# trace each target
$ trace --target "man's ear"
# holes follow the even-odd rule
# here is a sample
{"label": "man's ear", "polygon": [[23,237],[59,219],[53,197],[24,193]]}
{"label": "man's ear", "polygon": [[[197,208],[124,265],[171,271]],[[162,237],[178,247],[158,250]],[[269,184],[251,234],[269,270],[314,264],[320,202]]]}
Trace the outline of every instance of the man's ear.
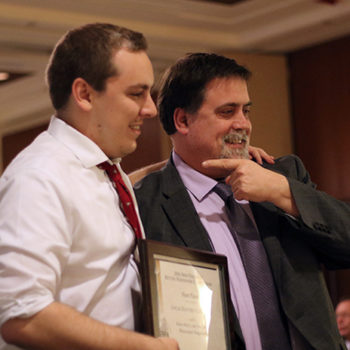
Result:
{"label": "man's ear", "polygon": [[175,109],[173,116],[175,126],[178,132],[185,135],[188,133],[188,120],[189,116],[188,115],[184,110],[184,109],[178,107],[178,108]]}
{"label": "man's ear", "polygon": [[89,111],[91,108],[91,95],[93,91],[93,89],[84,79],[80,78],[77,78],[73,81],[72,86],[72,95],[74,100],[78,107],[84,110],[85,111]]}

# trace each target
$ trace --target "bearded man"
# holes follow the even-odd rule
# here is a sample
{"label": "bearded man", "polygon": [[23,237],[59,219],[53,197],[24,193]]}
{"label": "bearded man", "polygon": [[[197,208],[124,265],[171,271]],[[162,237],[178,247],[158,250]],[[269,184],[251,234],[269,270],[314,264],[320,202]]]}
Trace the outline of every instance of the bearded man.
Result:
{"label": "bearded man", "polygon": [[338,332],[333,310],[322,274],[321,263],[330,268],[348,268],[350,264],[350,208],[344,203],[316,190],[300,159],[295,156],[287,156],[275,160],[274,165],[264,161],[262,166],[250,159],[248,150],[252,127],[249,117],[251,106],[247,85],[250,72],[232,59],[213,54],[199,53],[186,56],[175,63],[166,73],[160,87],[158,103],[159,116],[165,130],[171,137],[174,147],[170,160],[162,170],[150,174],[134,186],[146,235],[150,239],[219,253],[227,256],[232,307],[235,317],[236,346],[240,350],[276,350],[301,349],[333,350],[346,349]]}

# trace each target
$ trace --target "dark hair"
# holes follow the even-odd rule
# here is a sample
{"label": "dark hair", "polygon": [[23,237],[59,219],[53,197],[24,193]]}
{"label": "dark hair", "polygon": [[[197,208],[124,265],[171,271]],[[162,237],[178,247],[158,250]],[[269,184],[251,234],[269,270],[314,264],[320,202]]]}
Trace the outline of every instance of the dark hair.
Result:
{"label": "dark hair", "polygon": [[72,84],[75,79],[80,77],[87,81],[96,91],[103,91],[105,87],[105,81],[109,77],[117,74],[116,68],[111,61],[112,55],[119,49],[124,47],[132,51],[140,51],[148,49],[146,40],[142,34],[128,29],[111,24],[101,23],[93,23],[69,31],[60,39],[53,51],[48,64],[46,72],[46,78],[49,88],[52,103],[55,109],[58,110],[65,106],[71,93]]}
{"label": "dark hair", "polygon": [[176,108],[183,108],[187,113],[196,113],[203,103],[206,85],[215,78],[239,77],[247,81],[251,74],[245,67],[237,64],[235,60],[215,54],[203,53],[195,53],[189,54],[179,60],[166,71],[160,82],[158,99],[157,101],[159,117],[165,131],[170,135],[175,133],[176,129],[173,119],[173,115]]}

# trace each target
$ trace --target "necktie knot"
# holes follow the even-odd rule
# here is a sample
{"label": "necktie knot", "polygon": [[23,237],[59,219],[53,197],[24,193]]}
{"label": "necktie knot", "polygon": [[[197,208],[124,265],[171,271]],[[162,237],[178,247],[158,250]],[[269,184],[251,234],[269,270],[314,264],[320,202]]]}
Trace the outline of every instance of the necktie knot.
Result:
{"label": "necktie knot", "polygon": [[213,189],[214,192],[218,194],[225,203],[229,200],[228,199],[232,196],[232,190],[230,186],[225,183],[219,182],[218,182]]}
{"label": "necktie knot", "polygon": [[119,172],[115,164],[111,164],[107,161],[104,162],[99,164],[98,167],[101,169],[106,171],[110,178],[113,174],[115,174],[119,173]]}

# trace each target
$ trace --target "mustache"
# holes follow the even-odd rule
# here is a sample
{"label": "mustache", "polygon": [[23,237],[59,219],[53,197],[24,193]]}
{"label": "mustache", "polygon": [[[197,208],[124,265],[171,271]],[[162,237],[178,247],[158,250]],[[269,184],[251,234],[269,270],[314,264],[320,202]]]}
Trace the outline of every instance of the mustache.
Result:
{"label": "mustache", "polygon": [[238,143],[247,142],[248,140],[248,136],[245,130],[242,131],[233,131],[223,137],[223,141],[229,143]]}

